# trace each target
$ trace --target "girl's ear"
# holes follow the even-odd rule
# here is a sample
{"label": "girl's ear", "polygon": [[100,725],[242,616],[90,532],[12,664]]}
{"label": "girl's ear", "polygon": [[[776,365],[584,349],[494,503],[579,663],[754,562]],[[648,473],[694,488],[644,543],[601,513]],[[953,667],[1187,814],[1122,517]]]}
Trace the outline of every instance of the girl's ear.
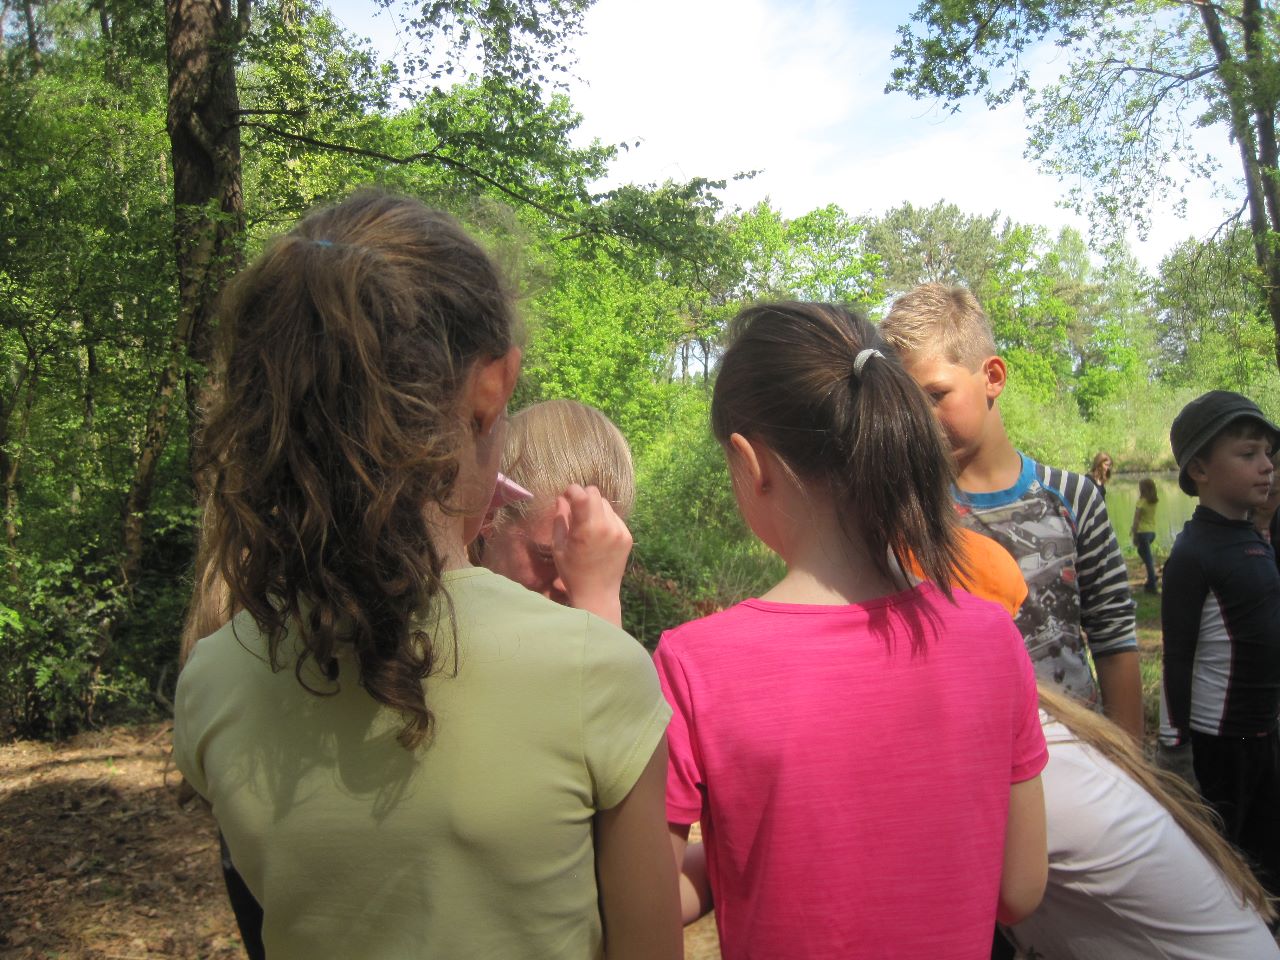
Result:
{"label": "girl's ear", "polygon": [[745,482],[753,493],[760,495],[768,493],[771,485],[773,467],[772,456],[766,447],[758,441],[749,439],[738,433],[732,433],[729,438],[729,447],[732,453],[730,460],[731,471],[739,473],[741,481]]}
{"label": "girl's ear", "polygon": [[518,347],[513,346],[502,356],[476,361],[464,387],[465,401],[477,431],[482,436],[487,435],[504,412],[517,381],[522,354]]}

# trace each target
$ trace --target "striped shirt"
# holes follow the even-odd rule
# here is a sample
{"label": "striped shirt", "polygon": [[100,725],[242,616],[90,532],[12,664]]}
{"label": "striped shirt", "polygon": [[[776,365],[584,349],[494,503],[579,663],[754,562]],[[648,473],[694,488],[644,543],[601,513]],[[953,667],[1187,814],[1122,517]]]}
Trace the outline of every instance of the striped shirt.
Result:
{"label": "striped shirt", "polygon": [[1200,504],[1175,541],[1165,568],[1162,614],[1165,694],[1170,725],[1184,737],[1188,729],[1211,735],[1241,737],[1260,735],[1274,728],[1280,703],[1280,578],[1273,551],[1249,521],[1233,521]]}
{"label": "striped shirt", "polygon": [[1016,620],[1040,679],[1093,706],[1099,697],[1088,659],[1137,649],[1133,604],[1126,567],[1102,497],[1094,484],[1081,474],[1047,467],[1022,454],[1022,467],[1016,483],[1008,489],[987,493],[970,493],[952,488],[964,525],[999,542],[1017,560],[1028,586],[1028,596]]}

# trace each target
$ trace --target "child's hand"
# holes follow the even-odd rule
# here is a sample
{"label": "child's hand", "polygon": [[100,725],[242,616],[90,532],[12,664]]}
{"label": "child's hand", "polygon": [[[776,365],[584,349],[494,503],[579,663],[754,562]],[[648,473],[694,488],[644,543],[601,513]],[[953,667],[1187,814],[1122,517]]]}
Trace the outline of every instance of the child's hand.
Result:
{"label": "child's hand", "polygon": [[552,548],[558,572],[571,606],[592,612],[616,625],[621,626],[620,587],[633,541],[625,522],[617,516],[611,505],[594,486],[584,488],[574,483],[557,500],[552,533]]}

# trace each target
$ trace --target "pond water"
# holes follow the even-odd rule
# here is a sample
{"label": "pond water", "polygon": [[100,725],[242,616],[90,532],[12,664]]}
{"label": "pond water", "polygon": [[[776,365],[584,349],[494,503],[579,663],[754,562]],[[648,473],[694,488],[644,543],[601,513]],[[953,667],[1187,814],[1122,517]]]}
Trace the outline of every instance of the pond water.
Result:
{"label": "pond water", "polygon": [[1173,472],[1113,476],[1107,487],[1106,505],[1111,521],[1125,554],[1137,555],[1131,541],[1130,532],[1138,498],[1138,482],[1144,476],[1149,476],[1155,481],[1159,498],[1156,519],[1157,533],[1154,548],[1157,555],[1167,555],[1175,538],[1191,515],[1198,501],[1182,492],[1177,484],[1177,474]]}

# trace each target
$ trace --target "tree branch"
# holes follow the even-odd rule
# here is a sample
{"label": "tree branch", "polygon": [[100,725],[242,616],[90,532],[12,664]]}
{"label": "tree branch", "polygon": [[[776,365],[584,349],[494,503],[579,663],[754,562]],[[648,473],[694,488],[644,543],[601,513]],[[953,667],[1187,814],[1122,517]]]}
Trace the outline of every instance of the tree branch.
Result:
{"label": "tree branch", "polygon": [[[1217,243],[1225,230],[1238,224],[1248,207],[1247,198],[1235,213],[1229,216],[1216,227],[1209,238],[1209,243]],[[1195,255],[1198,257],[1200,252],[1198,249]]]}
{"label": "tree branch", "polygon": [[1198,9],[1207,7],[1220,17],[1224,17],[1238,23],[1241,21],[1241,17],[1230,10],[1219,4],[1208,2],[1205,0],[1167,0],[1173,4],[1191,7]]}
{"label": "tree branch", "polygon": [[1260,38],[1262,11],[1259,0],[1244,0],[1242,21],[1245,57],[1244,68],[1249,83],[1247,92],[1253,102],[1255,131],[1257,136],[1258,158],[1262,172],[1262,185],[1271,230],[1280,227],[1280,195],[1277,190],[1276,178],[1280,161],[1280,147],[1277,143],[1274,98],[1263,96],[1267,86],[1259,74],[1268,67]]}
{"label": "tree branch", "polygon": [[552,208],[532,197],[508,186],[465,162],[435,151],[424,151],[404,156],[398,156],[371,149],[321,140],[307,135],[294,133],[264,124],[251,121],[240,123],[241,128],[252,128],[260,130],[278,138],[312,147],[397,165],[409,165],[426,161],[438,163],[488,185],[514,200],[531,207],[554,219],[574,221],[572,215]]}
{"label": "tree branch", "polygon": [[307,116],[309,111],[303,108],[293,109],[268,109],[240,108],[235,111],[236,116],[287,116],[299,118],[303,118]]}
{"label": "tree branch", "polygon": [[1109,58],[1101,62],[1104,67],[1111,67],[1118,76],[1127,73],[1147,74],[1175,81],[1178,86],[1195,81],[1218,71],[1220,66],[1216,63],[1196,68],[1189,73],[1177,73],[1163,70],[1154,67],[1133,65],[1114,58]]}

